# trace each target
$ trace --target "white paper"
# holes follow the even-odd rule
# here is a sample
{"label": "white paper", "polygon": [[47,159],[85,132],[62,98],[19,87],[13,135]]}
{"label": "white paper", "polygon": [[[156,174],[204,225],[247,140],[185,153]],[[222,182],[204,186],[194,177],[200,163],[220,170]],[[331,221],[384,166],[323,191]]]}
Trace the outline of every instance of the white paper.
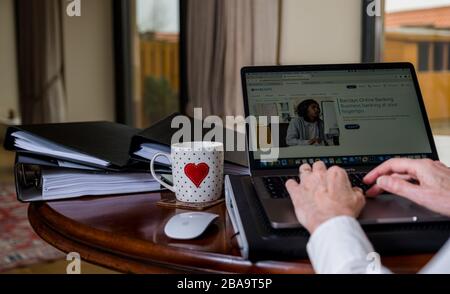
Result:
{"label": "white paper", "polygon": [[98,173],[94,172],[69,170],[63,172],[59,170],[42,170],[42,196],[44,200],[50,200],[83,196],[90,195],[106,195],[130,193],[152,192],[160,190],[160,185],[149,173]]}
{"label": "white paper", "polygon": [[[165,153],[170,154],[171,150],[170,147],[163,145],[150,143],[146,143],[141,145],[139,150],[134,153],[136,155],[146,159],[151,160],[155,154],[160,153]],[[160,157],[156,158],[155,162],[162,165],[171,165],[171,163],[167,158],[163,156],[158,156]]]}
{"label": "white paper", "polygon": [[26,150],[32,152],[50,156],[55,156],[63,158],[69,160],[74,160],[87,163],[96,164],[102,166],[106,166],[110,165],[110,163],[92,156],[87,155],[74,151],[70,149],[33,135],[22,131],[13,132],[12,136],[16,138],[14,142],[14,146],[18,148]]}

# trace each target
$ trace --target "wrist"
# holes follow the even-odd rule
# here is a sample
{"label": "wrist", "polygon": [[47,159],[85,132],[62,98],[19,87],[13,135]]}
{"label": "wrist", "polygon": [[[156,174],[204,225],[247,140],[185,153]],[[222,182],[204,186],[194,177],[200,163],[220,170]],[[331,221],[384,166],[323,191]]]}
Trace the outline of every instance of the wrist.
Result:
{"label": "wrist", "polygon": [[333,219],[341,217],[348,217],[355,218],[353,215],[349,214],[342,213],[340,214],[335,214],[320,218],[317,218],[313,220],[306,226],[305,227],[311,235],[321,226],[326,223],[332,220]]}

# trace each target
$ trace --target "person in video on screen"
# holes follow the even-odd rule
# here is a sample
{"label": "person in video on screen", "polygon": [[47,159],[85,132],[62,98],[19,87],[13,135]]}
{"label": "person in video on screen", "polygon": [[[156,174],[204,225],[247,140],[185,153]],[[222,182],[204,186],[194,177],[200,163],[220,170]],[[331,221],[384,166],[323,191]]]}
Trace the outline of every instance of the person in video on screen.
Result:
{"label": "person in video on screen", "polygon": [[[292,179],[286,183],[286,187],[291,197],[298,221],[312,234],[306,248],[316,273],[353,273],[358,274],[373,273],[370,269],[373,265],[373,261],[368,257],[375,251],[356,219],[365,205],[365,197],[376,197],[384,191],[404,197],[430,210],[446,216],[450,216],[450,169],[441,162],[424,159],[415,160],[411,159],[392,159],[382,164],[369,173],[364,179],[365,184],[374,185],[367,191],[365,196],[360,188],[351,186],[347,173],[342,169],[336,166],[327,169],[324,163],[316,162],[312,167],[307,164],[300,166],[300,173],[301,185]],[[450,274],[450,240],[420,273],[429,273]],[[378,270],[374,273],[391,273],[379,263]]]}
{"label": "person in video on screen", "polygon": [[286,140],[286,144],[289,146],[305,145],[303,146],[314,145],[326,145],[324,130],[324,122],[320,118],[321,110],[318,102],[312,99],[302,101],[297,107],[295,112],[299,115],[290,121],[287,131]]}

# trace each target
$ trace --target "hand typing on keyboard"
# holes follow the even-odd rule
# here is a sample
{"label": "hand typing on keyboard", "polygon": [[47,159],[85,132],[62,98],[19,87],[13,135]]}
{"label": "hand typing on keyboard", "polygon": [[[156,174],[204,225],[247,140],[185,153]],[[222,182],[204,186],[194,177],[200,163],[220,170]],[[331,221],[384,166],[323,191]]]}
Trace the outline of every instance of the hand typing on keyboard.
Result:
{"label": "hand typing on keyboard", "polygon": [[392,159],[380,165],[365,176],[364,182],[369,185],[373,185],[373,187],[367,191],[367,196],[371,197],[375,197],[385,191],[394,194],[404,197],[428,209],[446,216],[450,216],[450,169],[441,162],[428,159],[424,159],[416,160],[403,158],[401,159]]}
{"label": "hand typing on keyboard", "polygon": [[320,225],[328,220],[338,216],[345,216],[358,217],[365,204],[365,198],[363,191],[360,187],[353,187],[345,170],[336,166],[327,169],[324,163],[319,161],[312,166],[305,164],[300,167],[300,183],[294,179],[291,179],[286,182],[286,188],[293,202],[296,215],[300,223],[312,234]]}

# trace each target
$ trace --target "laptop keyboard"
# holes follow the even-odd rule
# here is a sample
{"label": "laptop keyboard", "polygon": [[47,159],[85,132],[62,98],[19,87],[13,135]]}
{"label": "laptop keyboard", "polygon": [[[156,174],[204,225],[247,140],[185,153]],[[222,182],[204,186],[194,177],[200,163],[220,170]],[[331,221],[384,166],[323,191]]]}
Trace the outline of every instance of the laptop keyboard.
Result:
{"label": "laptop keyboard", "polygon": [[370,186],[366,185],[363,181],[363,178],[368,174],[366,173],[349,173],[349,179],[353,187],[358,187],[362,189],[364,193],[368,190],[369,190]]}
{"label": "laptop keyboard", "polygon": [[[263,177],[262,179],[265,187],[268,192],[273,199],[278,199],[289,198],[289,195],[285,187],[285,183],[290,179],[297,180],[295,181],[300,182],[299,176],[278,176],[276,177]],[[360,187],[365,193],[370,187],[362,182],[363,179],[367,173],[349,173],[349,179],[353,187]]]}
{"label": "laptop keyboard", "polygon": [[266,189],[269,193],[271,197],[271,198],[276,199],[289,198],[289,195],[285,187],[285,183],[290,179],[295,179],[298,183],[299,181],[299,176],[295,177],[281,176],[279,177],[264,177],[262,178]]}

